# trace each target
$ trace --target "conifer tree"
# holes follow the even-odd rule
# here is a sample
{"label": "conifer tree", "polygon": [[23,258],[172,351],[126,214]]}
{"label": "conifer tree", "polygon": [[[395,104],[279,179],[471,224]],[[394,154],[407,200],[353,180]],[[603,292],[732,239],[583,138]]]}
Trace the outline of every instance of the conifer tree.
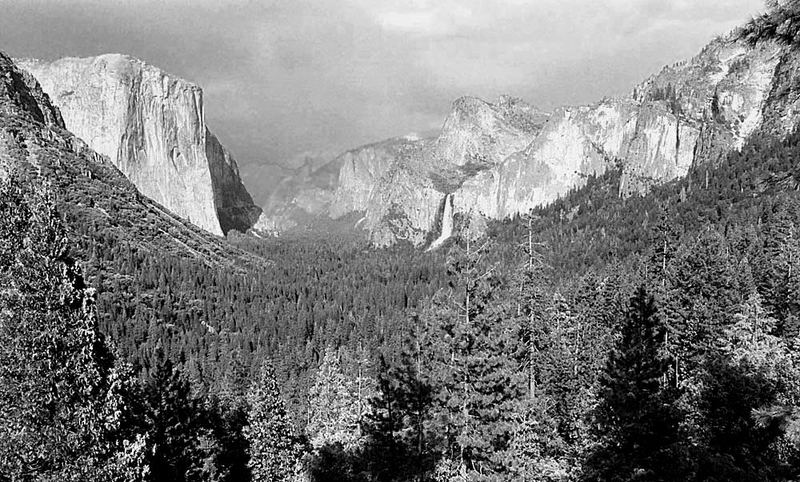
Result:
{"label": "conifer tree", "polygon": [[432,404],[431,389],[425,382],[418,370],[422,367],[417,363],[419,359],[415,350],[416,344],[413,340],[396,363],[390,365],[385,358],[381,356],[378,380],[378,391],[372,401],[373,408],[364,425],[366,438],[365,453],[366,468],[373,479],[379,481],[426,480],[430,473],[436,456],[435,435],[427,429],[430,422]]}
{"label": "conifer tree", "polygon": [[668,327],[664,345],[671,358],[670,379],[676,388],[692,382],[693,376],[700,368],[706,355],[716,350],[726,327],[730,322],[730,316],[743,297],[727,243],[723,236],[714,230],[699,235],[693,242],[684,244],[674,261],[673,272],[667,292],[662,298],[663,314],[662,319]]}
{"label": "conifer tree", "polygon": [[547,267],[542,256],[539,251],[541,247],[534,239],[534,225],[535,219],[533,215],[528,215],[523,219],[527,226],[525,238],[521,245],[524,252],[525,258],[515,280],[515,290],[518,294],[517,303],[517,315],[525,319],[521,321],[523,329],[521,334],[526,345],[525,358],[528,381],[528,398],[533,399],[537,397],[537,384],[542,380],[537,372],[542,365],[543,347],[548,343],[549,321],[548,313],[550,306],[546,289],[547,280],[546,273]]}
{"label": "conifer tree", "polygon": [[245,429],[245,437],[249,443],[250,460],[249,464],[254,482],[279,482],[291,480],[298,469],[300,451],[292,431],[291,425],[279,388],[271,362],[265,361],[261,368],[259,378],[250,388],[247,395],[249,409],[247,417],[248,425]]}
{"label": "conifer tree", "polygon": [[759,277],[759,287],[765,295],[765,300],[774,311],[778,320],[778,331],[788,338],[800,335],[800,279],[800,234],[797,227],[797,202],[790,199],[783,199],[767,215],[763,233],[764,237],[762,254],[756,266]]}
{"label": "conifer tree", "polygon": [[342,371],[338,353],[329,347],[325,352],[322,362],[315,376],[313,385],[309,390],[309,407],[310,415],[306,430],[312,445],[316,450],[327,445],[339,444],[346,450],[353,450],[359,445],[360,433],[359,422],[361,414],[359,405],[352,381],[346,377]]}
{"label": "conifer tree", "polygon": [[685,480],[687,473],[682,465],[686,458],[681,452],[679,427],[680,417],[674,405],[676,395],[672,389],[662,386],[663,376],[669,365],[661,353],[665,329],[659,316],[653,299],[642,286],[631,301],[618,345],[610,357],[603,382],[602,398],[595,412],[599,445],[587,462],[583,479],[589,481],[668,480]]}
{"label": "conifer tree", "polygon": [[514,299],[495,297],[502,290],[502,280],[492,265],[484,262],[482,250],[490,248],[485,242],[476,249],[475,239],[468,235],[462,246],[453,247],[448,263],[452,279],[451,290],[442,294],[425,314],[430,320],[426,325],[429,331],[424,338],[432,345],[423,351],[431,357],[428,361],[434,395],[434,413],[431,425],[444,439],[442,456],[458,465],[460,471],[471,477],[480,474],[498,476],[507,470],[505,464],[510,438],[515,426],[514,414],[525,395],[529,379],[524,356],[528,349],[521,341],[522,328]]}
{"label": "conifer tree", "polygon": [[359,429],[368,418],[372,410],[371,402],[377,394],[377,383],[376,379],[372,377],[372,360],[369,352],[362,342],[359,342],[358,346],[352,351],[343,346],[340,350],[343,361],[343,371],[350,381],[351,394],[355,401],[356,407],[357,425]]}
{"label": "conifer tree", "polygon": [[800,392],[800,373],[797,369],[799,358],[796,350],[781,337],[773,335],[777,322],[767,315],[757,294],[753,294],[740,308],[725,332],[719,352],[710,354],[706,363],[701,404],[703,437],[698,445],[698,479],[713,478],[731,480],[785,480],[793,478],[790,468],[799,453],[792,442],[791,417],[780,421],[773,418],[776,413],[792,414],[785,410]]}
{"label": "conifer tree", "polygon": [[[209,457],[213,457],[214,448],[208,444],[212,441],[207,414],[200,400],[193,396],[188,382],[181,371],[159,350],[156,356],[157,364],[150,379],[146,383],[144,393],[145,400],[147,433],[150,452],[147,456],[151,472],[150,479],[155,482],[200,480],[210,475],[203,461]],[[216,469],[211,467],[212,472]]]}

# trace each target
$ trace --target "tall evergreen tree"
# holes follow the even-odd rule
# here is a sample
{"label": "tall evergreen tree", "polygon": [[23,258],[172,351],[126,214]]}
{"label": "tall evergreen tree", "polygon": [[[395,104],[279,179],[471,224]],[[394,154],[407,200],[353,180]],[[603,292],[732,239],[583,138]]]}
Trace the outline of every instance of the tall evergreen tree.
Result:
{"label": "tall evergreen tree", "polygon": [[784,198],[767,212],[763,233],[763,249],[756,265],[760,288],[765,297],[766,304],[773,310],[777,318],[779,333],[789,338],[800,335],[800,275],[800,233],[797,226],[799,209],[797,202],[791,198]]}
{"label": "tall evergreen tree", "polygon": [[200,400],[192,395],[190,386],[182,372],[159,350],[152,376],[147,380],[144,391],[147,434],[150,451],[147,457],[151,471],[150,478],[153,482],[207,480],[216,476],[216,467],[206,467],[206,459],[213,458],[216,447],[212,445],[214,440],[206,410]]}
{"label": "tall evergreen tree", "polygon": [[709,354],[702,383],[704,389],[699,407],[702,413],[702,437],[697,445],[698,459],[698,480],[791,480],[798,476],[797,457],[799,452],[792,442],[781,438],[784,428],[782,421],[765,423],[776,411],[780,413],[789,400],[795,400],[800,391],[800,373],[797,369],[799,359],[796,351],[781,337],[773,335],[778,322],[766,314],[757,295],[753,295],[739,310],[722,338],[722,346],[719,352]]}
{"label": "tall evergreen tree", "polygon": [[261,368],[259,378],[250,388],[247,395],[249,409],[247,417],[248,425],[245,429],[245,437],[249,443],[250,467],[254,482],[279,482],[291,480],[298,469],[301,452],[293,434],[291,424],[286,411],[285,403],[281,397],[274,370],[270,361],[265,361]]}
{"label": "tall evergreen tree", "polygon": [[659,316],[653,299],[642,286],[632,299],[622,329],[619,344],[611,355],[603,382],[602,398],[596,412],[598,447],[587,461],[583,478],[588,481],[675,480],[685,480],[688,475],[684,462],[686,458],[681,452],[679,425],[680,416],[675,407],[676,392],[663,383],[668,363],[661,353],[665,329]]}
{"label": "tall evergreen tree", "polygon": [[674,386],[681,387],[694,382],[693,375],[699,372],[706,356],[719,348],[719,342],[737,306],[744,298],[727,242],[721,234],[715,231],[708,231],[699,235],[693,242],[685,243],[680,249],[671,269],[672,275],[665,294],[661,296],[662,318],[668,328],[663,346],[671,358],[670,379]]}
{"label": "tall evergreen tree", "polygon": [[432,407],[431,390],[417,371],[420,367],[416,362],[418,358],[414,349],[416,345],[412,340],[410,347],[400,355],[399,360],[390,365],[385,358],[381,356],[378,380],[378,391],[372,401],[372,409],[364,425],[366,439],[364,454],[365,469],[373,480],[385,482],[411,480],[418,481],[428,480],[435,458],[435,447],[429,437],[434,436],[428,430]]}
{"label": "tall evergreen tree", "polygon": [[495,477],[507,471],[506,458],[515,424],[514,415],[527,390],[529,379],[525,361],[527,348],[521,340],[522,328],[514,299],[494,296],[503,291],[503,280],[492,265],[483,261],[483,250],[491,248],[487,243],[476,249],[473,238],[468,235],[462,246],[454,246],[448,261],[452,278],[451,289],[439,297],[423,315],[431,318],[424,325],[428,331],[423,338],[431,345],[421,350],[425,354],[433,390],[434,408],[431,430],[437,431],[443,439],[442,456],[456,465],[464,477]]}
{"label": "tall evergreen tree", "polygon": [[339,444],[346,450],[352,450],[358,446],[360,438],[360,408],[358,399],[354,389],[354,381],[346,377],[342,371],[338,352],[331,348],[327,348],[320,366],[315,376],[313,385],[309,390],[309,419],[306,429],[312,446],[317,449],[323,446]]}

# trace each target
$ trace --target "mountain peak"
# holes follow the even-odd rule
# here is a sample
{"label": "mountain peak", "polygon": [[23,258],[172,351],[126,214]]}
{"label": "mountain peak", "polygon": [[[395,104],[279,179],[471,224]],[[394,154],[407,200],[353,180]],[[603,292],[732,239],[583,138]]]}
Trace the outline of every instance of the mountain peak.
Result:
{"label": "mountain peak", "polygon": [[229,246],[226,242],[193,225],[144,195],[104,156],[92,150],[59,122],[58,112],[35,79],[16,66],[10,58],[0,52],[0,179],[14,174],[21,182],[38,187],[45,186],[57,202],[60,212],[70,225],[70,235],[78,245],[80,240],[111,238],[134,249],[194,259],[204,264],[219,266],[258,262],[256,258]]}
{"label": "mountain peak", "polygon": [[541,127],[546,118],[533,108],[519,99],[503,97],[494,105],[476,97],[461,97],[453,103],[452,111],[445,121],[436,148],[440,163],[461,166],[469,164],[496,164],[501,162],[509,155],[527,146]]}

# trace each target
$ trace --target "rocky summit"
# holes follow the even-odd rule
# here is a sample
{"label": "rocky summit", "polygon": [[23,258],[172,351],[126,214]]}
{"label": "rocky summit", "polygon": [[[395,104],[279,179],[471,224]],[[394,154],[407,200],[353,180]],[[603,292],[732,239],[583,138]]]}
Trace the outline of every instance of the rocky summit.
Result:
{"label": "rocky summit", "polygon": [[[546,114],[517,99],[504,96],[492,104],[475,98],[457,99],[438,137],[429,139],[403,138],[393,139],[348,151],[328,165],[340,170],[336,184],[313,191],[301,186],[297,192],[315,196],[315,202],[290,200],[296,212],[337,218],[353,212],[362,214],[358,226],[366,229],[374,244],[384,246],[406,239],[418,247],[441,237],[442,226],[452,226],[452,220],[443,220],[444,213],[474,218],[504,219],[548,203],[584,184],[587,176],[621,165],[624,173],[619,195],[625,196],[685,175],[693,164],[717,161],[733,149],[740,149],[750,136],[761,130],[784,136],[797,127],[798,91],[792,80],[800,59],[793,49],[771,40],[747,43],[734,33],[714,40],[694,58],[665,68],[634,88],[630,95],[581,106],[562,107]],[[256,226],[268,225],[268,214]]]}
{"label": "rocky summit", "polygon": [[220,235],[234,229],[244,232],[251,227],[260,213],[241,181],[236,161],[205,125],[203,90],[192,83],[169,75],[159,69],[126,55],[110,54],[86,58],[65,58],[51,62],[35,60],[18,60],[18,64],[33,75],[61,112],[66,128],[82,139],[94,150],[108,157],[136,186],[142,193],[162,204],[173,212],[212,233]]}

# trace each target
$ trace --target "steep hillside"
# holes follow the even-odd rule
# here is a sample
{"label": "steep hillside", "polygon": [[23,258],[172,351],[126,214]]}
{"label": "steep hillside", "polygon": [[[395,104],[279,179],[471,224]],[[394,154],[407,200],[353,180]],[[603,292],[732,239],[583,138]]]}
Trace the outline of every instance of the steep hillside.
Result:
{"label": "steep hillside", "polygon": [[137,187],[142,193],[159,202],[175,213],[214,234],[222,234],[234,229],[244,232],[251,227],[260,213],[241,181],[237,164],[230,154],[207,128],[204,115],[203,92],[199,87],[128,56],[112,54],[86,58],[67,58],[55,61],[21,60],[19,64],[34,75],[62,113],[66,127],[99,153],[107,156]]}

